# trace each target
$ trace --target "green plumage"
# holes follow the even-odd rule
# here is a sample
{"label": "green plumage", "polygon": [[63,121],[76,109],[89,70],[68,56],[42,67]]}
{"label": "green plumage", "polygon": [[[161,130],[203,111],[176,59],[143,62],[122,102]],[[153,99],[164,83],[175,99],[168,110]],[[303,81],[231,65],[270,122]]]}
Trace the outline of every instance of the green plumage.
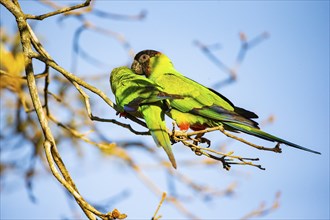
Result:
{"label": "green plumage", "polygon": [[111,74],[110,79],[111,89],[115,96],[116,103],[120,109],[120,112],[125,112],[138,117],[143,117],[157,146],[163,147],[174,168],[176,168],[176,162],[172,150],[171,142],[167,130],[164,118],[164,112],[163,108],[167,107],[164,105],[163,100],[181,97],[164,93],[161,87],[144,77],[134,74],[131,69],[124,67],[114,68]]}
{"label": "green plumage", "polygon": [[170,59],[165,55],[159,52],[151,50],[140,51],[135,57],[132,68],[136,74],[144,74],[152,81],[163,88],[165,92],[182,95],[185,99],[170,100],[170,105],[172,108],[168,115],[173,118],[182,130],[186,130],[190,128],[194,130],[199,130],[224,124],[224,128],[231,131],[240,131],[270,141],[282,143],[296,148],[314,153],[320,154],[319,152],[308,149],[285,140],[269,134],[260,130],[257,122],[252,119],[259,118],[255,113],[233,105],[228,99],[219,93],[200,84],[184,76],[175,69]]}

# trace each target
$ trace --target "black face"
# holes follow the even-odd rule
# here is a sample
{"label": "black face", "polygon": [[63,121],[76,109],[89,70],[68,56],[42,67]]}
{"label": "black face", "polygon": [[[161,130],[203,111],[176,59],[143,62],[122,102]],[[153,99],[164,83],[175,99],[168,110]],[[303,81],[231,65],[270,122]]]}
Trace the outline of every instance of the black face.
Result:
{"label": "black face", "polygon": [[138,52],[134,58],[134,60],[138,61],[139,62],[146,59],[147,55],[149,57],[147,58],[153,57],[160,53],[160,52],[153,50],[142,50],[144,51],[140,51],[139,54]]}
{"label": "black face", "polygon": [[136,54],[136,55],[132,64],[131,68],[136,74],[145,75],[148,77],[150,74],[149,66],[149,62],[150,58],[155,56],[158,54],[160,54],[160,52],[153,50],[143,50]]}

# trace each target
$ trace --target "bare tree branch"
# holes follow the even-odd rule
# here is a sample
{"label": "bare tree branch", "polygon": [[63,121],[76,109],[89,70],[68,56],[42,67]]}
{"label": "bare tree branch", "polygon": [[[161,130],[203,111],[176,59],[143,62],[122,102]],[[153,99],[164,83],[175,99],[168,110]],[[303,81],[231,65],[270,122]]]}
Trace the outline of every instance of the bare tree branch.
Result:
{"label": "bare tree branch", "polygon": [[[90,203],[85,200],[79,192],[57,149],[61,142],[63,137],[70,137],[70,146],[75,147],[77,142],[82,143],[84,142],[97,147],[103,154],[118,157],[136,173],[138,179],[142,182],[158,197],[163,197],[152,219],[159,219],[158,210],[165,201],[171,205],[188,218],[198,219],[193,210],[189,210],[185,205],[184,200],[177,196],[172,194],[166,197],[163,190],[157,185],[155,180],[148,177],[129,153],[127,148],[134,146],[147,151],[160,165],[152,168],[161,168],[178,182],[193,190],[194,195],[197,193],[205,198],[209,196],[225,196],[232,193],[237,185],[231,184],[222,191],[208,185],[200,184],[182,173],[173,170],[170,163],[157,154],[154,146],[148,146],[142,141],[116,141],[104,139],[101,132],[97,129],[96,123],[92,123],[89,119],[96,121],[111,123],[125,128],[136,135],[150,135],[150,132],[135,130],[130,123],[123,123],[115,119],[105,119],[93,115],[91,100],[87,92],[89,91],[97,95],[114,111],[118,111],[117,107],[107,95],[100,89],[88,83],[84,79],[77,76],[73,72],[68,71],[58,64],[45,49],[31,27],[27,22],[28,19],[41,20],[57,15],[62,15],[61,20],[71,15],[83,23],[81,27],[77,29],[73,44],[75,52],[89,60],[96,59],[87,55],[79,43],[80,34],[85,30],[92,30],[98,33],[113,37],[132,55],[133,51],[128,41],[120,34],[92,23],[85,19],[84,14],[89,12],[101,17],[113,19],[128,19],[135,20],[142,19],[145,15],[145,11],[136,16],[120,15],[92,9],[92,0],[87,0],[81,4],[65,7],[60,6],[51,1],[46,0],[40,1],[51,6],[54,10],[53,12],[37,15],[24,14],[17,0],[0,0],[3,5],[15,16],[20,34],[20,39],[24,55],[26,76],[14,75],[1,68],[0,75],[22,82],[20,85],[23,95],[17,92],[16,107],[16,132],[22,132],[24,126],[32,126],[34,134],[29,136],[25,133],[27,139],[31,139],[34,146],[29,168],[25,174],[26,184],[31,198],[33,199],[31,178],[35,175],[33,167],[36,155],[43,159],[44,163],[49,165],[50,171],[55,177],[74,198],[85,214],[90,219],[120,219],[125,218],[126,214],[121,213],[116,209],[110,212],[103,213]],[[279,146],[268,148],[256,145],[225,131],[223,127],[219,126],[195,132],[183,132],[174,130],[170,134],[174,142],[180,142],[198,156],[204,156],[203,160],[191,160],[181,162],[186,166],[200,165],[205,166],[213,166],[221,163],[224,169],[229,170],[232,165],[243,165],[256,167],[260,169],[265,169],[260,165],[255,163],[259,158],[250,158],[234,155],[234,152],[222,153],[228,151],[223,148],[216,149],[210,148],[211,141],[202,136],[207,133],[219,130],[227,136],[259,149],[280,152]],[[236,78],[237,67],[229,68],[211,52],[219,45],[211,45],[207,46],[197,41],[196,45],[201,48],[206,55],[222,69],[230,74],[231,81]],[[247,50],[260,42],[264,38],[260,37],[248,42],[242,41],[242,46],[236,62],[241,63]],[[67,122],[56,115],[51,106],[55,103],[75,117]],[[33,63],[34,59],[41,61],[45,65],[43,73],[35,74]],[[145,128],[147,127],[144,121],[127,114],[127,118]],[[79,109],[68,101],[67,94],[75,96],[75,103],[83,103]],[[50,80],[54,80],[60,85],[60,89],[51,92]],[[36,79],[44,77],[43,89],[37,87]],[[28,94],[26,86],[28,87],[32,105],[24,99],[24,93]],[[26,121],[22,120],[20,113],[28,112]],[[90,133],[82,132],[80,125],[89,129]],[[51,74],[51,69],[55,70],[61,74]],[[41,153],[42,146],[47,158]],[[72,89],[69,93],[67,88]],[[151,167],[146,165],[142,168]]]}
{"label": "bare tree branch", "polygon": [[201,42],[196,40],[194,43],[208,58],[224,72],[228,74],[229,76],[228,78],[222,81],[216,83],[211,87],[215,89],[221,88],[225,85],[231,84],[232,83],[236,81],[238,73],[238,71],[243,61],[248,50],[257,45],[269,37],[269,35],[266,31],[260,34],[251,40],[249,42],[246,35],[242,31],[239,35],[241,43],[241,46],[233,66],[231,67],[230,67],[221,61],[211,50],[218,49],[218,46],[210,45],[205,45],[205,44]]}
{"label": "bare tree branch", "polygon": [[[24,14],[21,10],[18,2],[12,2],[8,0],[1,0],[1,2],[16,18],[18,28],[20,33],[22,46],[25,59],[25,70],[27,79],[27,83],[30,93],[34,108],[36,112],[45,138],[44,143],[44,147],[49,165],[53,174],[58,180],[75,198],[78,203],[89,219],[96,219],[92,213],[102,218],[109,218],[110,213],[108,214],[103,214],[98,211],[90,205],[82,198],[77,190],[75,185],[69,174],[58,152],[56,147],[55,140],[49,127],[47,118],[40,100],[37,88],[35,81],[32,59],[35,54],[32,49],[31,41],[31,35],[29,31],[30,29],[26,21],[26,18]],[[45,55],[44,49],[39,51]],[[61,174],[57,172],[56,165],[61,173]],[[109,100],[112,105],[114,104]],[[55,63],[54,61],[51,62]]]}
{"label": "bare tree branch", "polygon": [[65,7],[61,9],[48,13],[40,15],[33,15],[27,14],[25,15],[26,19],[29,19],[42,20],[49,17],[56,15],[63,14],[77,9],[86,7],[90,5],[91,1],[92,0],[86,0],[84,3],[72,6],[73,7]]}

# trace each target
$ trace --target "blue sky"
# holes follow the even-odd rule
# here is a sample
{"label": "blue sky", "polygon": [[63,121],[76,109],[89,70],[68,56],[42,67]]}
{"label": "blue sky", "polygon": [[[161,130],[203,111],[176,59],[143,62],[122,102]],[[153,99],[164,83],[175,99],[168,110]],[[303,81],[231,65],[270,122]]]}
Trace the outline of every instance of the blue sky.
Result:
{"label": "blue sky", "polygon": [[[229,146],[237,153],[260,158],[266,172],[247,167],[236,167],[228,173],[219,169],[204,170],[200,167],[180,167],[180,159],[195,156],[177,143],[174,148],[174,153],[178,155],[178,164],[180,171],[202,183],[207,183],[218,188],[224,188],[232,181],[238,181],[238,192],[233,197],[216,199],[208,203],[194,198],[187,202],[187,207],[192,210],[197,210],[196,215],[205,218],[239,218],[258,206],[263,201],[270,205],[276,192],[282,191],[280,209],[263,218],[280,219],[329,219],[329,1],[323,1],[170,1],[166,2],[134,1],[100,1],[95,4],[97,9],[122,14],[137,14],[142,10],[147,10],[147,17],[142,21],[126,21],[106,20],[91,16],[87,17],[99,25],[117,32],[123,34],[135,52],[145,49],[154,49],[162,51],[170,57],[178,71],[208,87],[228,76],[218,68],[192,43],[196,40],[209,44],[219,43],[222,47],[214,53],[224,62],[230,66],[234,63],[240,44],[238,33],[243,31],[250,39],[267,30],[271,37],[248,52],[238,74],[238,81],[218,90],[237,105],[256,112],[262,120],[273,114],[277,117],[274,123],[265,127],[266,131],[307,147],[322,152],[321,156],[307,153],[283,145],[283,154],[275,154],[259,151],[235,142]],[[83,146],[86,153],[85,159],[77,159],[73,152],[65,152],[64,160],[72,171],[80,191],[94,202],[122,192],[129,192],[130,197],[115,204],[115,207],[126,212],[130,219],[151,217],[159,200],[137,179],[136,175],[115,160],[101,157],[93,147]],[[54,219],[70,215],[69,207],[61,187],[52,176],[36,178],[34,190],[38,200],[37,205],[29,202],[22,180],[16,177],[18,189],[1,192],[1,219],[19,219],[50,218]],[[82,76],[92,73],[108,73],[112,68],[130,63],[131,59],[115,39],[89,32],[82,35],[80,42],[85,50],[102,61],[106,65],[94,66],[79,58],[76,74]],[[74,19],[67,19],[60,25],[55,17],[38,23],[35,30],[42,38],[46,48],[58,63],[67,69],[71,69],[72,41],[73,33],[80,23]],[[22,8],[30,13],[40,14],[49,9],[33,1],[22,1]],[[151,137],[136,137],[124,129],[116,128],[116,133],[109,134],[109,138],[125,138],[129,139],[144,138],[147,143],[153,144]],[[13,31],[14,18],[1,6],[1,22],[9,31]],[[149,173],[163,190],[167,190],[166,174],[160,170]],[[185,217],[168,205],[164,205],[161,210],[164,219]],[[96,85],[113,98],[107,80],[97,81]],[[208,135],[214,143],[224,141],[224,136],[217,133]],[[98,115],[106,117],[114,116],[113,112],[96,108]],[[142,151],[135,151],[137,157],[146,158]],[[105,130],[114,125],[101,125]],[[184,188],[183,194],[190,191]]]}

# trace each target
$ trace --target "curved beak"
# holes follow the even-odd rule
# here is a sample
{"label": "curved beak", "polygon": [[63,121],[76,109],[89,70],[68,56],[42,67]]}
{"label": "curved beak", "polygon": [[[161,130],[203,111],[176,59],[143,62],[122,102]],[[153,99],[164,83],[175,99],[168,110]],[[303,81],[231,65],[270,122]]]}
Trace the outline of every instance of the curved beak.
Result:
{"label": "curved beak", "polygon": [[135,73],[139,75],[143,75],[143,71],[142,66],[138,61],[134,60],[131,66],[131,68]]}

